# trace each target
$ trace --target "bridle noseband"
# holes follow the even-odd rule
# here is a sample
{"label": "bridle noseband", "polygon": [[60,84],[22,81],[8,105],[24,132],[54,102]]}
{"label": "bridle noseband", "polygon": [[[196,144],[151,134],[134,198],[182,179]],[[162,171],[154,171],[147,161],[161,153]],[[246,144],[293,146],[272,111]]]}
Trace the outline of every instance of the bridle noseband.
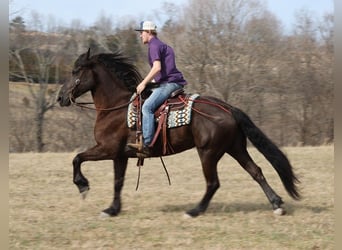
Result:
{"label": "bridle noseband", "polygon": [[74,96],[75,90],[78,85],[80,85],[81,81],[78,77],[74,82],[74,83],[71,88],[70,94],[69,95],[69,99],[71,103],[75,103],[75,99]]}

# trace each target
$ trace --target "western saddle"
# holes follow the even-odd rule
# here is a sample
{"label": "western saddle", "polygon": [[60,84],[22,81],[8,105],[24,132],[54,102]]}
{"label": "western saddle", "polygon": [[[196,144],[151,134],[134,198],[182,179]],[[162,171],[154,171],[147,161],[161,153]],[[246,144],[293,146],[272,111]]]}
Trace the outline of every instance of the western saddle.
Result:
{"label": "western saddle", "polygon": [[[157,127],[152,141],[149,146],[153,146],[156,142],[160,134],[163,136],[161,137],[163,148],[163,156],[170,152],[173,152],[172,146],[168,143],[167,132],[167,118],[170,111],[181,110],[187,105],[190,95],[185,93],[183,88],[175,91],[171,93],[169,98],[155,111],[155,119],[157,123]],[[136,97],[133,101],[133,107],[136,113],[137,118],[136,127],[136,143],[142,144],[141,118],[141,107],[144,102],[148,97],[151,92],[146,92],[144,91],[141,95]]]}

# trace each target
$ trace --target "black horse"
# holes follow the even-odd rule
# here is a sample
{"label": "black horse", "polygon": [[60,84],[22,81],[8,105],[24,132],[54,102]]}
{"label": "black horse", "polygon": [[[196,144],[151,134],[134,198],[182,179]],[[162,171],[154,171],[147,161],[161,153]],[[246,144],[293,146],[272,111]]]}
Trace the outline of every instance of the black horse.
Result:
{"label": "black horse", "polygon": [[[246,146],[248,138],[272,165],[278,174],[288,194],[295,199],[299,199],[300,195],[296,185],[299,182],[294,173],[290,162],[282,152],[251,120],[243,111],[211,96],[200,96],[194,101],[192,115],[192,120],[189,125],[173,128],[168,131],[169,141],[175,154],[196,147],[200,158],[207,185],[206,191],[202,199],[197,206],[186,213],[190,216],[194,217],[204,213],[220,184],[217,172],[217,164],[221,157],[226,153],[232,156],[252,177],[261,187],[272,206],[275,213],[283,215],[282,200],[268,184],[262,172],[261,168],[257,166],[248,153]],[[111,206],[103,211],[104,215],[113,216],[118,215],[121,209],[121,191],[123,187],[128,158],[135,156],[128,154],[125,150],[125,145],[135,136],[135,132],[127,127],[126,119],[129,102],[136,86],[142,79],[135,66],[120,53],[112,54],[98,54],[90,57],[90,49],[88,52],[79,56],[75,62],[71,80],[63,85],[58,95],[58,101],[61,106],[69,106],[75,99],[88,91],[91,92],[97,114],[94,130],[95,139],[97,144],[93,147],[81,153],[77,154],[73,161],[73,180],[80,192],[84,197],[89,189],[89,182],[83,175],[81,171],[81,163],[85,161],[113,160],[114,166],[114,198]],[[152,158],[163,155],[161,140],[157,140],[152,153]]]}

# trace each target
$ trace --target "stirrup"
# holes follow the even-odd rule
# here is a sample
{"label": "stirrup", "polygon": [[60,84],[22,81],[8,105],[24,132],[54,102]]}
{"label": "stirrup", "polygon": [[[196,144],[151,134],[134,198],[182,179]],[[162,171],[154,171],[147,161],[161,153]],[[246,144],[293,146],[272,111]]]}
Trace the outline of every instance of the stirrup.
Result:
{"label": "stirrup", "polygon": [[127,146],[131,148],[135,149],[140,152],[143,150],[143,146],[142,142],[140,143],[127,143]]}

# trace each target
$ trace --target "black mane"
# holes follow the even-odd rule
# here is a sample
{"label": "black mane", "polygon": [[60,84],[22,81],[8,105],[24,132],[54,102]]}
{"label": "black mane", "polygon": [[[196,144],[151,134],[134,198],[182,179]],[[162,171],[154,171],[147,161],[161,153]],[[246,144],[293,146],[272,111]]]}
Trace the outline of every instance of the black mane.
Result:
{"label": "black mane", "polygon": [[131,60],[120,52],[114,53],[104,53],[98,54],[91,56],[89,60],[86,60],[87,54],[82,54],[76,61],[74,67],[76,68],[85,64],[81,62],[90,63],[99,63],[106,67],[111,73],[115,74],[118,78],[122,80],[126,87],[132,92],[136,92],[136,86],[142,81],[142,77],[138,71],[135,65],[132,64]]}

